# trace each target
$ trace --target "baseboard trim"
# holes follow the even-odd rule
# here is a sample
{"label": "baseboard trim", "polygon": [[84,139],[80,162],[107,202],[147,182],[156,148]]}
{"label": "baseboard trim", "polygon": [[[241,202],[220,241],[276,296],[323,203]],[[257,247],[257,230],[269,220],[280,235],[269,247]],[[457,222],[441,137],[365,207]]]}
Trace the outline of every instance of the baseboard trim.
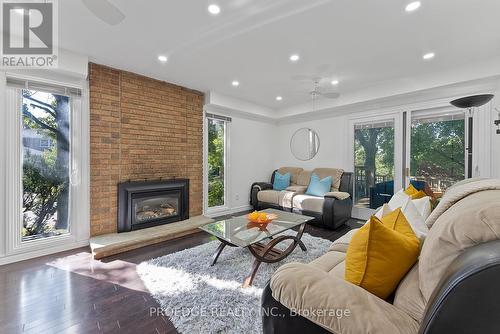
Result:
{"label": "baseboard trim", "polygon": [[245,205],[237,207],[229,208],[223,210],[219,210],[210,212],[210,211],[205,214],[208,217],[212,218],[220,216],[228,215],[236,213],[243,211],[251,210],[253,206],[249,205]]}
{"label": "baseboard trim", "polygon": [[0,265],[4,265],[16,262],[33,259],[45,256],[78,248],[89,246],[89,239],[81,241],[75,243],[67,244],[35,251],[28,252],[10,255],[5,256],[0,258]]}

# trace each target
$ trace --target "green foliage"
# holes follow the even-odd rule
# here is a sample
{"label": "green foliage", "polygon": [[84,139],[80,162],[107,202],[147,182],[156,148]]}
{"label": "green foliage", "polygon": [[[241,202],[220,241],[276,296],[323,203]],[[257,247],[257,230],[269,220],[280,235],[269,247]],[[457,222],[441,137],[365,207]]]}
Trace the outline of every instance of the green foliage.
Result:
{"label": "green foliage", "polygon": [[363,166],[367,174],[372,173],[377,176],[384,176],[393,177],[394,173],[394,128],[390,127],[386,127],[382,128],[375,128],[357,129],[355,132],[355,166]]}
{"label": "green foliage", "polygon": [[53,161],[42,156],[38,156],[27,154],[24,159],[23,168],[23,207],[25,213],[30,212],[32,216],[25,218],[24,223],[23,236],[30,236],[49,233],[52,227],[47,224],[48,220],[56,213],[57,207],[57,199],[64,187],[68,185],[69,180],[60,177],[61,173]]}
{"label": "green foliage", "polygon": [[22,90],[23,100],[22,110],[23,118],[23,128],[30,133],[36,133],[43,139],[51,139],[52,145],[48,150],[44,150],[38,154],[30,154],[30,143],[25,150],[23,165],[23,209],[24,213],[23,230],[23,236],[46,236],[59,234],[67,230],[68,218],[69,176],[69,97],[46,93],[39,93],[35,91]]}
{"label": "green foliage", "polygon": [[418,123],[413,124],[411,143],[411,175],[423,177],[434,177],[449,178],[455,180],[459,180],[465,178],[465,125],[463,120],[451,120],[438,122]]}
{"label": "green foliage", "polygon": [[218,179],[215,179],[209,182],[208,201],[208,206],[211,207],[220,206],[224,205],[224,184],[222,180]]}
{"label": "green foliage", "polygon": [[224,122],[216,120],[209,119],[208,124],[208,193],[208,206],[211,207],[224,205],[224,130],[225,132]]}

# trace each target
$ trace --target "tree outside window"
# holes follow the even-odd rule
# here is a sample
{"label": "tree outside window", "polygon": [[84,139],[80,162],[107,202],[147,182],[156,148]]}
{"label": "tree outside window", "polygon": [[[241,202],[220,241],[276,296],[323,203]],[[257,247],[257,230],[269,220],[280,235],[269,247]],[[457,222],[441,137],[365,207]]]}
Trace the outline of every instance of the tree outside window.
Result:
{"label": "tree outside window", "polygon": [[225,147],[225,122],[223,121],[209,118],[208,121],[208,207],[212,207],[223,206],[225,197],[224,190],[225,188],[224,179],[225,165],[224,167]]}

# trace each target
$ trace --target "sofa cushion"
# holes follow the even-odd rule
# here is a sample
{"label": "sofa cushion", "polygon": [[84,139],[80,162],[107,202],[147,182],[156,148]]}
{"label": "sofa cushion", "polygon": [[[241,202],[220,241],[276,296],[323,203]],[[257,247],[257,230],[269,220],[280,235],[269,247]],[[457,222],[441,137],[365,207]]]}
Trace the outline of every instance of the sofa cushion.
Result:
{"label": "sofa cushion", "polygon": [[[433,224],[423,246],[419,262],[419,286],[425,300],[428,301],[430,297],[449,265],[467,248],[490,241],[500,239],[500,190],[488,190],[473,193],[455,203],[440,215]],[[456,187],[452,191],[462,192],[461,187]]]}
{"label": "sofa cushion", "polygon": [[303,168],[297,167],[280,167],[278,170],[279,173],[283,175],[287,173],[290,173],[290,184],[293,185],[297,185],[297,180],[300,172],[303,171]]}
{"label": "sofa cushion", "polygon": [[[346,254],[342,252],[330,251],[309,263],[309,264],[314,266],[326,272],[329,272],[342,262],[344,262]],[[343,278],[343,272],[341,277]]]}
{"label": "sofa cushion", "polygon": [[341,237],[335,240],[331,246],[330,245],[329,251],[347,252],[348,247],[351,240],[353,236],[359,229],[360,228],[356,228],[349,231]]}
{"label": "sofa cushion", "polygon": [[328,176],[332,177],[331,191],[339,191],[341,178],[344,171],[342,169],[330,168],[316,168],[311,172],[319,176],[320,180]]}
{"label": "sofa cushion", "polygon": [[276,172],[274,177],[273,188],[274,190],[278,190],[279,191],[284,190],[288,187],[290,186],[290,182],[291,174],[288,172],[284,174],[282,174],[278,172]]}
{"label": "sofa cushion", "polygon": [[303,211],[305,210],[307,211],[316,212],[322,214],[323,208],[324,198],[320,197],[312,196],[304,194],[298,194],[293,197],[293,208]]}
{"label": "sofa cushion", "polygon": [[320,197],[324,197],[324,195],[330,191],[332,182],[332,177],[328,176],[322,179],[319,178],[319,176],[313,173],[312,177],[311,175],[311,180],[307,189],[306,194],[308,195]]}
{"label": "sofa cushion", "polygon": [[399,282],[415,263],[420,249],[418,241],[404,215],[399,214],[394,222],[381,222],[377,217],[372,217],[369,223],[360,228],[353,237],[349,245],[346,255],[346,264],[345,279],[350,282],[361,287],[383,299],[387,298],[396,288]]}
{"label": "sofa cushion", "polygon": [[293,204],[293,198],[296,193],[292,191],[284,190],[282,191],[280,191],[278,195],[278,205],[284,208],[286,208],[291,209]]}
{"label": "sofa cushion", "polygon": [[346,192],[334,191],[335,192],[330,191],[325,194],[324,197],[331,197],[339,200],[343,200],[349,198],[350,196],[350,194]]}
{"label": "sofa cushion", "polygon": [[300,194],[304,194],[306,192],[307,188],[307,186],[304,186],[296,185],[294,186],[290,186],[286,188],[287,191],[296,192],[294,193]]}
{"label": "sofa cushion", "polygon": [[297,179],[297,185],[304,186],[308,187],[307,186],[309,185],[312,173],[311,171],[304,170],[300,172]]}
{"label": "sofa cushion", "polygon": [[[417,334],[420,325],[411,317],[391,304],[366,291],[361,288],[311,265],[293,262],[281,266],[273,275],[270,282],[270,286],[273,298],[286,307],[294,310],[311,321],[336,334],[363,333]],[[325,310],[334,311],[348,310],[349,315],[335,316]]]}
{"label": "sofa cushion", "polygon": [[257,193],[257,197],[260,202],[270,203],[272,204],[279,205],[279,197],[280,191],[274,190],[262,190],[264,191],[260,191]]}
{"label": "sofa cushion", "polygon": [[405,312],[418,322],[422,320],[426,305],[422,294],[419,287],[418,268],[418,263],[413,266],[413,267],[407,274],[400,283],[396,292],[393,305]]}

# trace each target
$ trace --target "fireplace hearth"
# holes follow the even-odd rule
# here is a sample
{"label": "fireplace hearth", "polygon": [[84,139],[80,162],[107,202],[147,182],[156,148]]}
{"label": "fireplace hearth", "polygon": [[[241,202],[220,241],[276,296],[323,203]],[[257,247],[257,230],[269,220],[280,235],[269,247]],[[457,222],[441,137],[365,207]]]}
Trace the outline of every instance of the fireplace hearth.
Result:
{"label": "fireplace hearth", "polygon": [[118,232],[125,232],[181,221],[189,218],[189,180],[185,179],[176,179],[172,180],[146,181],[120,183],[118,186]]}

